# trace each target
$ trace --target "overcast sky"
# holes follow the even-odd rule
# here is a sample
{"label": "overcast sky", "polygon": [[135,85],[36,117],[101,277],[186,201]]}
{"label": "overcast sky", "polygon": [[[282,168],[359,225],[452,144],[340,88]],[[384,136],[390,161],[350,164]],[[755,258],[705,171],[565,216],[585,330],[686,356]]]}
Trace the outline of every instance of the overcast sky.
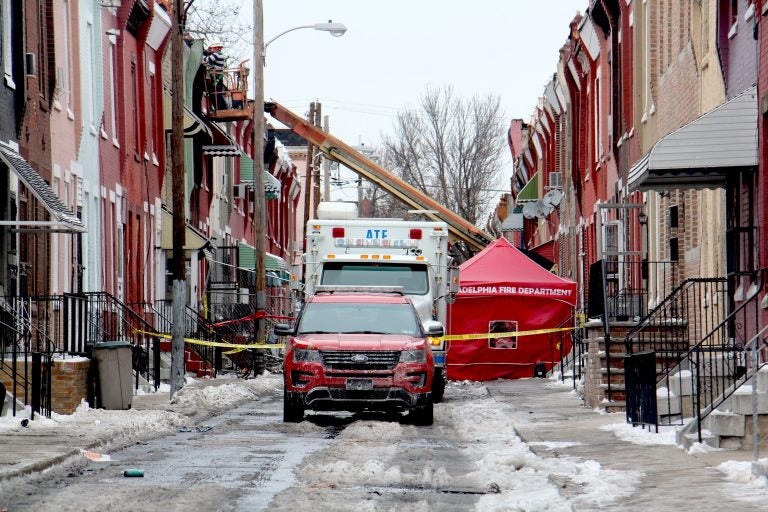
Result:
{"label": "overcast sky", "polygon": [[[546,0],[542,2],[514,0],[316,0],[264,0],[264,37],[266,41],[289,28],[331,20],[345,24],[349,31],[342,37],[307,29],[293,31],[280,37],[266,48],[265,98],[275,100],[303,116],[308,111],[310,101],[321,101],[323,115],[329,115],[331,133],[352,145],[377,146],[383,133],[391,133],[397,111],[418,107],[420,97],[428,84],[439,86],[452,85],[462,98],[492,94],[500,96],[507,124],[513,118],[529,119],[546,84],[556,70],[559,50],[569,35],[569,21],[589,4],[586,0]],[[505,177],[512,173],[507,152],[505,158]],[[508,179],[499,186],[508,189]]]}

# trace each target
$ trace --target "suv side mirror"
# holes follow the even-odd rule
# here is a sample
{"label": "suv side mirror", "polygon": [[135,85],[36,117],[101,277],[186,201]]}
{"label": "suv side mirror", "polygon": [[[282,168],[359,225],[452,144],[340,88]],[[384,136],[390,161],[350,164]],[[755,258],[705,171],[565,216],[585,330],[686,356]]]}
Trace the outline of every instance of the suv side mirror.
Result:
{"label": "suv side mirror", "polygon": [[289,336],[294,334],[294,330],[289,324],[279,323],[274,325],[273,331],[276,336]]}
{"label": "suv side mirror", "polygon": [[428,337],[442,337],[445,333],[443,324],[435,320],[430,320],[424,323],[424,329]]}

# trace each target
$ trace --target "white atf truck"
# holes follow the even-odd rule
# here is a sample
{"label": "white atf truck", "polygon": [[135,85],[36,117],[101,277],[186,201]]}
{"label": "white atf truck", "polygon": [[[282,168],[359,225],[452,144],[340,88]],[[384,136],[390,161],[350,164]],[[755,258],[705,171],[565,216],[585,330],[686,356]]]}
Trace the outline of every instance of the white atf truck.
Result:
{"label": "white atf truck", "polygon": [[[449,266],[448,243],[448,228],[446,222],[432,221],[415,221],[386,218],[357,218],[357,208],[353,203],[327,202],[318,204],[317,219],[309,220],[306,232],[304,291],[305,296],[313,295],[318,286],[402,286],[404,294],[410,297],[422,321],[436,320],[447,326],[446,307],[458,290],[458,268]],[[435,370],[432,391],[434,401],[439,402],[442,398],[445,386],[445,341],[439,340],[432,345],[435,363]]]}

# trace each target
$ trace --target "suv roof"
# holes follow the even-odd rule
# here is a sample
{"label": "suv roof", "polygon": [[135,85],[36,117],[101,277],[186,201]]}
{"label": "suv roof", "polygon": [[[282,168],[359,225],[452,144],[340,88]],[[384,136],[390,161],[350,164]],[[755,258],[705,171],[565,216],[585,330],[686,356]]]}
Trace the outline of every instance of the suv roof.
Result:
{"label": "suv roof", "polygon": [[410,303],[410,299],[402,294],[380,293],[317,293],[308,299],[308,302],[333,303],[390,303],[397,304]]}
{"label": "suv roof", "polygon": [[403,286],[374,286],[352,285],[318,285],[315,290],[316,293],[330,293],[335,294],[339,293],[344,294],[369,294],[376,293],[403,294]]}

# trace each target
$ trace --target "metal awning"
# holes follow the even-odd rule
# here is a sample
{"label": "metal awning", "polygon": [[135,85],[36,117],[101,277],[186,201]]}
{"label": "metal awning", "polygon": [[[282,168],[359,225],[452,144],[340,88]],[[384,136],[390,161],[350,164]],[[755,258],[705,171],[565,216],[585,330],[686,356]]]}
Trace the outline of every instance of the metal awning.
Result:
{"label": "metal awning", "polygon": [[8,167],[43,206],[50,215],[52,221],[18,220],[0,220],[0,226],[12,226],[22,230],[70,233],[82,233],[87,231],[81,220],[61,202],[49,185],[18,152],[8,146],[0,144],[0,160]]}
{"label": "metal awning", "polygon": [[[211,131],[207,124],[194,113],[190,108],[184,105],[183,121],[184,137],[188,138],[193,137],[199,133],[205,133],[208,137],[212,137]],[[172,124],[172,97],[168,90],[164,90],[163,113],[164,126],[170,131]]]}
{"label": "metal awning", "polygon": [[[281,181],[266,170],[263,173],[264,186],[266,199],[279,199],[282,186]],[[240,182],[245,183],[252,184],[254,175],[254,162],[249,156],[244,153],[241,153],[240,166]]]}
{"label": "metal awning", "polygon": [[240,151],[237,146],[231,145],[204,145],[202,148],[203,152],[206,156],[217,157],[235,157],[240,156]]}
{"label": "metal awning", "polygon": [[515,200],[516,204],[521,204],[525,202],[539,200],[539,189],[538,185],[539,181],[539,172],[536,172],[533,176],[523,187],[517,195]]}
{"label": "metal awning", "polygon": [[716,188],[725,186],[728,173],[753,170],[758,166],[758,107],[756,86],[746,91],[658,141],[629,171],[628,184],[630,190],[666,190],[672,188]]}
{"label": "metal awning", "polygon": [[[255,270],[256,252],[254,247],[241,241],[238,246],[238,267],[245,270]],[[289,267],[286,261],[282,258],[276,255],[266,252],[265,257],[265,272],[289,273]]]}
{"label": "metal awning", "polygon": [[[210,241],[206,236],[196,229],[186,223],[185,236],[185,240],[183,249],[191,251],[199,250],[208,245]],[[161,248],[165,250],[173,250],[173,216],[172,212],[163,207],[162,214]]]}

